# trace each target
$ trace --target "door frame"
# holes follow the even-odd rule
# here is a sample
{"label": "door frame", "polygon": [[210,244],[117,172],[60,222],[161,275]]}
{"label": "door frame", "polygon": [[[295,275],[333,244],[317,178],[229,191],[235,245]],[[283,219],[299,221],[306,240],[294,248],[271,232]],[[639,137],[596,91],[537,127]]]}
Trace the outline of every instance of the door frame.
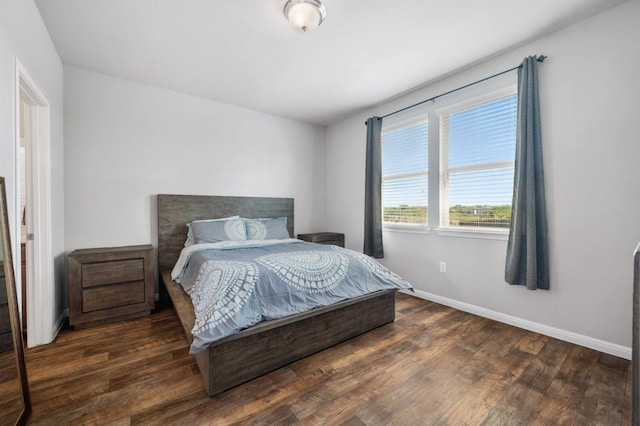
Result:
{"label": "door frame", "polygon": [[[32,149],[26,158],[32,163],[26,166],[28,187],[26,193],[31,195],[30,203],[33,239],[26,244],[27,270],[27,295],[26,299],[28,332],[27,337],[27,346],[31,347],[49,343],[54,340],[57,330],[55,323],[55,286],[52,249],[51,224],[50,109],[50,104],[20,61],[15,58],[15,150],[16,177],[15,188],[16,200],[20,195],[20,126],[21,118],[20,99],[24,101],[25,115],[25,136],[30,136],[30,141],[24,141]],[[21,230],[19,226],[21,216],[20,203],[15,202],[16,221],[12,235],[14,258],[18,259],[15,265],[20,265],[20,256]],[[21,268],[15,268],[16,282],[21,282]],[[19,301],[24,296],[20,290]]]}

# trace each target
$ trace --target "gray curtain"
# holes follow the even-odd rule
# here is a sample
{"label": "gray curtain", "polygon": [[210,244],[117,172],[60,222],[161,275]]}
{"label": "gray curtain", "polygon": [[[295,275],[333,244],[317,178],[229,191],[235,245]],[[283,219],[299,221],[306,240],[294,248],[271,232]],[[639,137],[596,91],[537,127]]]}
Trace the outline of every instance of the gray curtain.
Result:
{"label": "gray curtain", "polygon": [[518,71],[518,98],[516,152],[511,224],[506,257],[505,280],[510,284],[526,286],[530,290],[549,289],[549,274],[546,209],[545,202],[540,114],[537,74],[537,58],[533,56],[524,59]]}
{"label": "gray curtain", "polygon": [[384,258],[382,236],[382,207],[381,194],[382,190],[381,147],[381,131],[382,119],[379,117],[371,117],[366,121],[367,129],[366,172],[365,181],[365,205],[364,254],[378,258]]}

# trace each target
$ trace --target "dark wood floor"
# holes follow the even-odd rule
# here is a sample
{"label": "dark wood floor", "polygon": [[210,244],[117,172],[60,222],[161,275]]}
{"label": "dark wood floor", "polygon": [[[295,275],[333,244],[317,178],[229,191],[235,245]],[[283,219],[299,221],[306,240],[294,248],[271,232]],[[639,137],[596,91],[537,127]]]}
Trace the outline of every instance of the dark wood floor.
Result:
{"label": "dark wood floor", "polygon": [[33,406],[29,424],[217,424],[238,423],[271,425],[296,423],[311,424],[384,425],[535,424],[630,425],[631,397],[631,377],[629,361],[465,313],[399,293],[397,321],[255,380],[211,399],[206,396],[195,361],[187,354],[188,346],[172,308],[160,309],[149,317],[78,331],[63,330],[54,343],[25,351]]}

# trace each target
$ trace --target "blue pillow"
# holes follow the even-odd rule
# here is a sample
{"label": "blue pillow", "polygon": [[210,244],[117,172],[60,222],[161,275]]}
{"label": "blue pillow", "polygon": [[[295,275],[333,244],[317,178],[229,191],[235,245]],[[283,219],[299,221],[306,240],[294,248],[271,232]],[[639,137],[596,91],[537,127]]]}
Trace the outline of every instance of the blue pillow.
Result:
{"label": "blue pillow", "polygon": [[285,239],[291,238],[290,237],[287,227],[287,217],[281,217],[279,218],[244,219],[246,225],[247,239],[250,240]]}
{"label": "blue pillow", "polygon": [[214,219],[199,220],[189,223],[186,224],[187,230],[187,238],[184,244],[184,247],[187,247],[193,244],[194,244],[194,239],[193,232],[191,228],[191,224],[195,222],[207,222],[220,221],[234,219],[239,219],[239,216],[235,215],[237,216],[231,216],[222,218]]}
{"label": "blue pillow", "polygon": [[215,243],[223,241],[242,241],[247,240],[247,236],[245,222],[240,219],[232,219],[228,220],[206,221],[196,221],[191,223],[191,229],[193,234],[195,244],[210,243]]}

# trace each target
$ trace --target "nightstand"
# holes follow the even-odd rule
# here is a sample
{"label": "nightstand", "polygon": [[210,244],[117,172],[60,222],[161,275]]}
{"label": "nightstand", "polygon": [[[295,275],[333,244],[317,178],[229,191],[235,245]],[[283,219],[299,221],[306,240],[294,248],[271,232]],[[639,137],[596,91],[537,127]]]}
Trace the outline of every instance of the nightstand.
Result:
{"label": "nightstand", "polygon": [[334,245],[342,247],[345,245],[344,238],[344,234],[340,233],[328,232],[322,232],[318,233],[298,234],[298,239],[302,240],[321,244]]}
{"label": "nightstand", "polygon": [[81,328],[148,315],[155,305],[154,288],[154,270],[153,249],[151,245],[87,249],[74,250],[68,257],[69,299],[69,324],[75,328]]}

